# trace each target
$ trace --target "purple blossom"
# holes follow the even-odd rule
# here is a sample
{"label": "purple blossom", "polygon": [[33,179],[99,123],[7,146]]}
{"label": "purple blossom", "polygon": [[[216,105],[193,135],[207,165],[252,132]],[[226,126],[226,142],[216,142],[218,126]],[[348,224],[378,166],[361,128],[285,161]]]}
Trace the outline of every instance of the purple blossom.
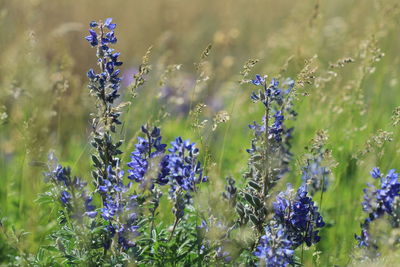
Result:
{"label": "purple blossom", "polygon": [[276,225],[274,224],[265,228],[265,234],[260,239],[254,255],[260,259],[260,265],[263,266],[269,267],[284,266],[288,266],[289,264],[293,264],[294,260],[293,259],[294,253],[293,244],[287,236],[285,230],[281,225]]}
{"label": "purple blossom", "polygon": [[[145,138],[141,137],[138,137],[138,142],[135,146],[135,150],[131,153],[131,161],[127,164],[130,169],[128,169],[128,178],[135,181],[139,183],[143,182],[143,180],[148,170],[149,166],[149,160],[159,156],[161,156],[165,153],[166,144],[162,144],[162,139],[160,129],[155,126],[151,132],[144,126],[142,126],[142,132],[145,136]],[[162,184],[166,184],[165,176],[169,173],[167,170],[167,164],[166,159],[162,158],[160,165],[160,174],[158,178],[155,182]]]}
{"label": "purple blossom", "polygon": [[273,204],[275,214],[274,219],[278,224],[282,225],[285,230],[289,240],[293,242],[294,249],[304,243],[309,246],[320,241],[320,237],[318,236],[319,228],[323,227],[325,223],[317,208],[311,198],[307,196],[307,192],[304,186],[300,187],[295,195],[293,195],[293,191],[289,183],[287,190],[278,194],[276,200]]}
{"label": "purple blossom", "polygon": [[363,211],[369,214],[368,215],[361,225],[362,230],[360,236],[355,235],[356,240],[358,241],[360,247],[370,247],[371,243],[374,248],[378,248],[371,239],[369,233],[369,229],[371,222],[382,217],[386,214],[392,218],[397,216],[394,212],[396,203],[399,199],[400,193],[400,183],[398,179],[398,173],[392,168],[385,177],[381,173],[380,169],[376,167],[370,173],[372,178],[376,179],[380,178],[380,183],[378,188],[368,183],[368,188],[364,189],[364,200],[362,203]]}

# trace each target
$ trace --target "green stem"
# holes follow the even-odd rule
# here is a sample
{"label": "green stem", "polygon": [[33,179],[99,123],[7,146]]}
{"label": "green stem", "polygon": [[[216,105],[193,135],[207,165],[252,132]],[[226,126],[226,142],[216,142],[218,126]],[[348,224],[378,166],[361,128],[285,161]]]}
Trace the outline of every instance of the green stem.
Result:
{"label": "green stem", "polygon": [[180,219],[176,218],[172,231],[170,236],[168,240],[168,242],[171,241],[171,240],[173,236],[177,225],[178,225],[179,220]]}
{"label": "green stem", "polygon": [[264,158],[266,166],[265,167],[265,171],[263,183],[263,195],[265,200],[268,192],[269,176],[270,171],[269,168],[270,168],[269,163],[269,154],[268,156],[269,150],[269,137],[268,139],[269,131],[269,109],[268,100],[267,98],[267,103],[265,111],[265,145]]}

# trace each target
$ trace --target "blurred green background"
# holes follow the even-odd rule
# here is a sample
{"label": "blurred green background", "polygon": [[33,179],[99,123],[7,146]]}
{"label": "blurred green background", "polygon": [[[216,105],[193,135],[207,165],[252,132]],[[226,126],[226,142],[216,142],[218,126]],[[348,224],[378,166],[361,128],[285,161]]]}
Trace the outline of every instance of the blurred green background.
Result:
{"label": "blurred green background", "polygon": [[[329,225],[321,232],[322,240],[316,247],[306,252],[306,266],[318,262],[313,252],[320,251],[320,266],[345,265],[351,261],[355,244],[354,234],[360,232],[362,192],[372,167],[379,166],[385,171],[400,167],[399,127],[391,119],[394,108],[400,105],[400,55],[400,3],[396,0],[314,0],[304,1],[282,0],[217,0],[188,1],[178,0],[138,1],[2,0],[0,6],[0,211],[4,225],[29,232],[18,245],[19,249],[35,253],[55,225],[55,212],[44,208],[34,201],[45,188],[41,166],[50,150],[54,150],[62,163],[71,166],[75,174],[89,180],[90,130],[90,113],[95,110],[94,102],[88,94],[86,70],[95,66],[95,52],[85,40],[89,21],[113,17],[117,25],[117,46],[123,61],[124,84],[129,84],[148,48],[153,45],[150,55],[151,72],[146,76],[147,83],[137,90],[135,99],[126,87],[122,88],[124,101],[133,101],[123,115],[124,124],[120,134],[124,140],[125,162],[127,162],[140,126],[146,122],[161,125],[166,143],[178,135],[200,143],[201,149],[210,153],[210,179],[222,182],[226,175],[233,175],[241,185],[244,181],[240,175],[246,170],[247,152],[251,138],[247,125],[255,120],[259,122],[263,111],[248,99],[253,86],[240,84],[242,68],[248,59],[259,59],[247,79],[258,73],[281,78],[289,77],[310,83],[299,89],[300,94],[295,103],[299,116],[291,123],[295,128],[293,150],[295,157],[291,172],[284,182],[301,183],[299,164],[307,146],[317,130],[327,130],[329,137],[327,144],[336,162],[330,188],[324,195],[322,211]],[[190,127],[194,119],[187,114],[199,102],[207,105],[199,117],[200,121],[209,120],[202,129]],[[4,236],[0,236],[0,262],[7,262],[7,256],[12,250]],[[221,111],[226,111],[230,118],[213,130],[213,118]],[[209,44],[213,45],[209,55],[201,60],[202,53]]]}

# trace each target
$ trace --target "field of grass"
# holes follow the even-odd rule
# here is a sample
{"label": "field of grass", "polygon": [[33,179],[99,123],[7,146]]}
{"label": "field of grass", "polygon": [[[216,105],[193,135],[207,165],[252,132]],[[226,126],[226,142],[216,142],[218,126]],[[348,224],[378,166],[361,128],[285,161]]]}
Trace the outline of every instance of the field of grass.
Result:
{"label": "field of grass", "polygon": [[[255,86],[240,81],[254,78],[256,73],[283,80],[289,77],[295,80],[297,93],[294,104],[298,117],[289,124],[294,127],[292,146],[293,158],[289,171],[277,184],[276,193],[289,182],[296,186],[301,184],[301,167],[308,147],[318,131],[325,130],[327,137],[326,146],[331,152],[329,163],[332,170],[328,191],[314,195],[326,223],[320,234],[322,240],[304,252],[302,263],[306,266],[337,266],[358,265],[356,234],[361,233],[360,224],[366,215],[362,210],[363,190],[371,180],[369,172],[378,165],[384,173],[392,169],[400,169],[400,110],[395,111],[400,104],[400,3],[396,0],[321,0],[299,1],[242,0],[194,1],[169,0],[155,1],[123,1],[13,0],[0,3],[0,243],[0,266],[12,265],[18,255],[36,255],[40,247],[50,244],[49,234],[57,227],[57,210],[37,202],[39,195],[49,189],[43,178],[43,164],[52,150],[62,164],[71,166],[75,174],[90,182],[91,156],[91,114],[97,109],[87,87],[86,71],[96,64],[95,52],[85,41],[89,21],[112,17],[118,25],[118,42],[115,46],[121,53],[123,83],[121,101],[126,103],[117,136],[124,140],[122,162],[127,163],[142,124],[158,125],[162,129],[163,141],[169,144],[177,135],[195,142],[201,151],[200,157],[210,181],[201,187],[205,199],[223,191],[226,176],[232,176],[240,189],[247,184],[242,174],[247,170],[248,153],[253,135],[247,125],[262,118],[264,112],[261,106],[251,103],[250,96]],[[399,257],[397,231],[386,225],[376,224],[376,228],[394,244],[381,247],[382,255],[375,264],[394,266]],[[131,83],[144,57],[151,69],[144,77],[146,82],[133,93]],[[161,202],[160,218],[172,224],[171,203]],[[244,66],[251,59],[258,61],[248,71],[248,75],[243,75]],[[196,113],[195,107],[202,102],[206,106]],[[194,199],[201,205],[208,205],[207,201]]]}

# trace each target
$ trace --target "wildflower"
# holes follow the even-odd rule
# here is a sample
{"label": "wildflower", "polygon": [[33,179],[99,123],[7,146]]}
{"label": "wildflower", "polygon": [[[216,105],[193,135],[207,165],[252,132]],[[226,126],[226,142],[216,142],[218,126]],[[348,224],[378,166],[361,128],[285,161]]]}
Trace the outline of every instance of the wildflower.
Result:
{"label": "wildflower", "polygon": [[90,35],[85,37],[85,38],[92,46],[93,47],[94,47],[98,45],[97,34],[94,30],[90,29],[89,31]]}
{"label": "wildflower", "polygon": [[377,167],[375,167],[375,169],[374,167],[370,173],[372,177],[376,179],[381,177],[380,169]]}
{"label": "wildflower", "polygon": [[[124,252],[135,245],[134,238],[138,235],[137,228],[138,213],[136,196],[128,193],[131,183],[125,185],[123,181],[124,173],[120,168],[120,160],[117,156],[122,153],[119,149],[123,141],[114,142],[112,136],[116,129],[116,125],[121,125],[119,107],[115,107],[114,103],[119,96],[119,92],[121,80],[119,67],[124,63],[119,60],[120,54],[110,47],[118,41],[114,31],[117,25],[112,22],[112,18],[108,18],[103,22],[90,21],[89,35],[86,39],[97,51],[98,64],[100,68],[98,74],[91,68],[87,73],[90,82],[88,86],[92,94],[96,96],[99,103],[98,107],[100,115],[93,120],[93,146],[98,152],[91,156],[96,170],[92,172],[95,179],[96,190],[101,196],[103,206],[100,210],[101,217],[109,223],[105,228],[107,235],[103,243],[104,249],[109,249],[113,243],[112,238],[117,235],[117,244]],[[151,134],[144,127],[142,129],[150,138],[148,143],[142,138],[132,154],[132,162],[128,165],[134,169],[128,170],[130,180],[140,181],[143,177],[147,170],[147,158],[153,157],[154,153],[146,154],[151,147],[162,150],[161,139],[159,135],[159,129],[155,128]],[[95,216],[90,197],[85,203],[87,217]]]}
{"label": "wildflower", "polygon": [[63,204],[67,205],[71,199],[72,197],[70,193],[66,191],[62,191],[61,194],[60,200],[64,203]]}
{"label": "wildflower", "polygon": [[255,102],[262,102],[265,112],[260,124],[254,122],[248,127],[254,131],[254,137],[251,142],[251,148],[246,151],[251,155],[248,164],[249,168],[245,176],[248,180],[247,186],[243,193],[244,199],[250,204],[246,206],[239,204],[237,208],[243,224],[250,219],[261,234],[264,230],[264,223],[267,216],[267,209],[264,204],[269,196],[272,188],[276,183],[289,169],[289,164],[293,154],[290,151],[293,128],[288,128],[285,124],[287,119],[296,115],[292,108],[290,93],[294,83],[291,79],[286,81],[280,86],[278,79],[272,79],[269,84],[265,77],[256,74],[256,78],[251,82],[259,88],[259,91],[251,93],[251,99]]}
{"label": "wildflower", "polygon": [[196,185],[207,181],[207,177],[203,175],[203,171],[200,163],[197,159],[199,151],[199,149],[195,147],[195,143],[192,143],[188,140],[183,141],[181,137],[175,138],[175,141],[171,142],[172,147],[168,151],[170,152],[168,156],[168,167],[170,171],[169,178],[171,188],[170,192],[172,193],[180,189],[187,192],[191,192],[196,191]]}
{"label": "wildflower", "polygon": [[[289,95],[294,84],[293,80],[287,80],[282,84],[288,88],[286,90],[279,87],[279,81],[273,78],[268,85],[265,78],[256,74],[256,79],[251,82],[261,88],[258,92],[252,92],[251,99],[255,102],[263,102],[265,109],[265,115],[262,119],[262,123],[258,124],[255,122],[248,127],[254,131],[255,138],[252,141],[252,148],[247,150],[252,156],[249,163],[250,167],[258,163],[252,161],[256,158],[258,162],[260,158],[269,163],[267,164],[269,170],[264,170],[264,175],[258,171],[253,173],[261,177],[253,178],[254,180],[268,183],[267,187],[269,187],[285,173],[288,171],[288,164],[292,155],[290,151],[290,141],[292,137],[293,128],[287,128],[284,123],[287,117],[297,115],[291,108],[291,99]],[[260,176],[268,177],[268,181],[261,181],[264,179]]]}
{"label": "wildflower", "polygon": [[385,177],[381,172],[379,168],[375,167],[370,173],[372,178],[376,179],[380,178],[380,187],[377,188],[369,183],[368,188],[364,189],[364,200],[362,203],[363,211],[369,214],[361,225],[362,230],[360,236],[356,235],[354,236],[358,242],[360,247],[370,247],[372,243],[372,247],[377,248],[375,242],[370,238],[369,227],[372,222],[382,217],[386,214],[391,218],[396,219],[398,216],[395,211],[399,200],[400,192],[400,183],[398,179],[399,176],[394,169],[391,169]]}
{"label": "wildflower", "polygon": [[289,240],[293,242],[294,249],[304,243],[309,246],[320,241],[320,236],[318,236],[319,231],[318,229],[323,227],[325,223],[317,208],[311,198],[307,196],[306,186],[301,186],[295,195],[289,183],[287,190],[278,194],[276,200],[273,204],[275,214],[274,219],[277,223],[283,226]]}
{"label": "wildflower", "polygon": [[104,22],[104,26],[108,28],[110,30],[114,30],[116,28],[116,24],[112,23],[112,18],[107,18]]}
{"label": "wildflower", "polygon": [[[138,142],[135,146],[135,150],[131,153],[131,161],[127,164],[130,169],[128,171],[129,175],[128,178],[135,181],[139,183],[143,182],[143,180],[148,170],[149,164],[149,160],[158,156],[163,155],[165,151],[166,145],[161,143],[162,138],[160,129],[155,126],[151,132],[145,127],[147,126],[142,126],[141,131],[147,138],[138,137]],[[168,174],[167,168],[167,164],[166,160],[162,160],[160,164],[162,166],[160,174],[158,178],[157,182],[163,185],[166,184],[165,176]]]}
{"label": "wildflower", "polygon": [[280,225],[276,225],[272,224],[265,228],[265,233],[260,239],[254,255],[260,259],[260,263],[264,266],[270,267],[281,266],[288,266],[289,264],[293,264],[294,260],[293,259],[294,254],[293,245],[286,235],[284,228]]}
{"label": "wildflower", "polygon": [[[115,50],[108,46],[117,42],[114,31],[116,24],[112,23],[112,18],[107,18],[104,23],[99,23],[95,21],[91,21],[89,31],[90,35],[85,37],[85,38],[92,46],[97,48],[97,55],[100,68],[100,73],[96,74],[94,70],[90,69],[87,74],[90,81],[89,88],[100,98],[107,103],[112,103],[119,96],[118,92],[120,85],[121,78],[119,78],[120,70],[115,67],[122,66],[122,62],[117,59],[121,54],[113,51]],[[105,28],[106,28],[110,31],[106,32]],[[95,29],[100,29],[97,33]]]}
{"label": "wildflower", "polygon": [[93,198],[87,193],[86,186],[87,184],[77,177],[71,177],[71,169],[67,167],[63,167],[58,163],[57,159],[52,152],[48,157],[48,171],[44,173],[47,182],[52,182],[54,186],[54,191],[58,196],[58,198],[62,205],[66,207],[69,212],[71,213],[71,217],[75,218],[79,218],[83,215],[93,218],[97,216],[96,207],[91,204]]}

